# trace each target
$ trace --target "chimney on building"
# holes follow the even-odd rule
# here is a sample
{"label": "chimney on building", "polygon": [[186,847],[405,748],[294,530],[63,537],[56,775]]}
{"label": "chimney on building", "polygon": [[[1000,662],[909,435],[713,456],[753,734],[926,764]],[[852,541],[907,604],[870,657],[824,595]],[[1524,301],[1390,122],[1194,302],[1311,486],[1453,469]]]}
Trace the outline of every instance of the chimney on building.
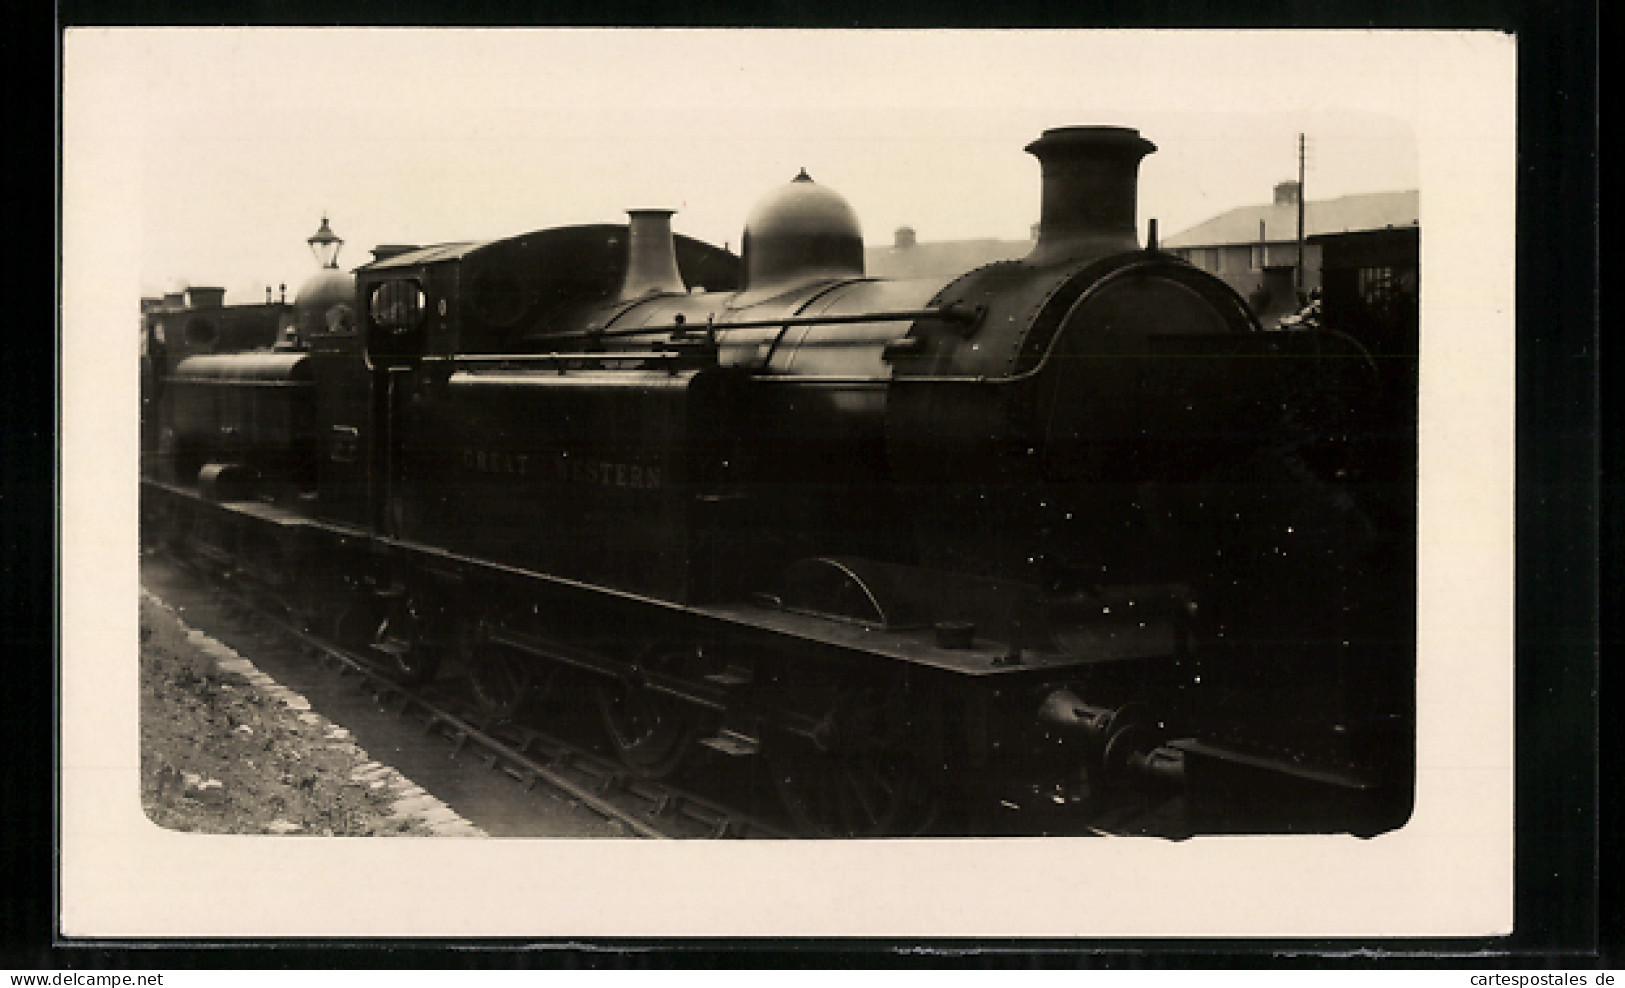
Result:
{"label": "chimney on building", "polygon": [[917,241],[916,231],[912,227],[904,226],[898,228],[894,234],[894,247],[900,249],[915,247]]}
{"label": "chimney on building", "polygon": [[212,287],[194,286],[186,289],[185,296],[187,306],[194,309],[222,307],[225,289],[220,287]]}
{"label": "chimney on building", "polygon": [[1281,205],[1294,205],[1298,203],[1301,197],[1301,186],[1299,182],[1290,180],[1277,183],[1274,188],[1274,204]]}

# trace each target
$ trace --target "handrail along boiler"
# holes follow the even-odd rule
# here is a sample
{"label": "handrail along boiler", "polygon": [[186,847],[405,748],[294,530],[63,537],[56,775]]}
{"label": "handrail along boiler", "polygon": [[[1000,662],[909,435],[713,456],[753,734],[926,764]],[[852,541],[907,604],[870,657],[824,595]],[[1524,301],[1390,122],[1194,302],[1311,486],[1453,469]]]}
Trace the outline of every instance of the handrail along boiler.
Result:
{"label": "handrail along boiler", "polygon": [[672,233],[669,210],[633,210],[629,224],[551,228],[492,242],[381,248],[336,292],[328,270],[295,303],[298,342],[248,354],[171,353],[144,493],[145,527],[280,591],[298,612],[364,644],[406,677],[426,677],[454,657],[493,716],[512,716],[549,689],[589,694],[630,771],[662,775],[699,750],[765,764],[808,833],[851,836],[915,832],[935,819],[969,833],[992,829],[985,809],[1036,798],[1072,806],[1161,806],[1160,831],[1329,829],[1371,833],[1400,824],[1410,808],[1411,670],[1406,472],[1390,467],[1404,439],[1377,427],[1369,358],[1335,332],[1265,332],[1223,282],[1136,240],[1137,167],[1154,145],[1126,127],[1051,129],[1027,147],[1043,168],[1041,231],[1030,255],[941,279],[865,278],[860,224],[846,201],[802,172],[752,209],[739,255]]}

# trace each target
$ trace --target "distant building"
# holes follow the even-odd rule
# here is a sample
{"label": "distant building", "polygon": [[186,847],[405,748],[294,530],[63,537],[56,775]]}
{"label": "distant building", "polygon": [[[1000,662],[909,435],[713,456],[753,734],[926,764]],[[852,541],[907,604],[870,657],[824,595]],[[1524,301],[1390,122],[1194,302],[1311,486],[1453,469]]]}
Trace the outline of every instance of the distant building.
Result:
{"label": "distant building", "polygon": [[[1236,208],[1161,241],[1160,247],[1223,279],[1248,301],[1266,324],[1298,308],[1297,288],[1299,183],[1292,181],[1277,184],[1272,203]],[[1304,265],[1302,289],[1305,294],[1322,287],[1322,244],[1315,239],[1326,235],[1419,227],[1419,193],[1411,191],[1360,194],[1304,203]]]}
{"label": "distant building", "polygon": [[897,229],[891,247],[865,247],[865,274],[871,277],[897,279],[951,277],[990,263],[1025,257],[1033,248],[1034,240],[1009,241],[992,238],[930,242],[919,242],[914,228],[905,226]]}
{"label": "distant building", "polygon": [[1318,235],[1309,242],[1320,249],[1322,258],[1322,312],[1325,324],[1353,335],[1384,362],[1396,359],[1414,363],[1418,352],[1419,308],[1419,229],[1413,227]]}

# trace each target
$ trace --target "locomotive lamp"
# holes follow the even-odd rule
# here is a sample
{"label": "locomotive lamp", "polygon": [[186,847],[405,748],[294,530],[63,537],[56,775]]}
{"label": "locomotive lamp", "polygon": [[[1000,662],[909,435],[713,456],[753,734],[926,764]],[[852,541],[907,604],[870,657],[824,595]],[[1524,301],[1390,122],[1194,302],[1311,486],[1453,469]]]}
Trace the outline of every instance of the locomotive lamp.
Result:
{"label": "locomotive lamp", "polygon": [[320,266],[324,268],[337,268],[337,257],[344,241],[333,233],[329,225],[328,219],[324,213],[318,231],[307,240]]}

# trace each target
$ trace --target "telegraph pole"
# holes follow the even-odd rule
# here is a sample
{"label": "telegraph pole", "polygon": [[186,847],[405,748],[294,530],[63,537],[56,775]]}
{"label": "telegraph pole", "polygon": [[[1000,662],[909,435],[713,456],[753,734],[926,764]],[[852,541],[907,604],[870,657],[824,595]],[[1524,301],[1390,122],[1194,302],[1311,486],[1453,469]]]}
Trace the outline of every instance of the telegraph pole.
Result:
{"label": "telegraph pole", "polygon": [[1295,289],[1300,305],[1303,304],[1304,295],[1305,241],[1305,135],[1300,132],[1298,151],[1299,160],[1297,210],[1297,263],[1295,269]]}

